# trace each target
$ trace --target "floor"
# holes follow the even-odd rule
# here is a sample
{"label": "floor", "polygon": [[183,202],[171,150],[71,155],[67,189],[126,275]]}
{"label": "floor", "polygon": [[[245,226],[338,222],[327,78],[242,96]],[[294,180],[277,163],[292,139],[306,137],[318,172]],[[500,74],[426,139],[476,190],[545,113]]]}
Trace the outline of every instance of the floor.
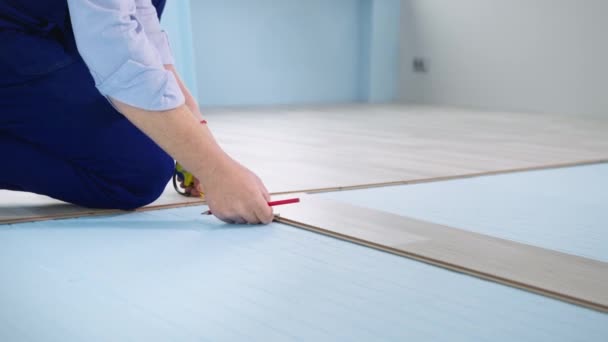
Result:
{"label": "floor", "polygon": [[[317,234],[276,223],[266,226],[228,226],[211,217],[199,214],[206,208],[200,206],[100,217],[90,217],[0,226],[0,341],[68,341],[145,340],[149,341],[320,340],[422,340],[455,341],[485,340],[500,341],[604,341],[608,333],[608,315]],[[605,184],[608,174],[606,165],[589,166],[414,185],[316,195],[457,226],[603,260],[607,259],[608,232],[605,228]],[[516,202],[516,197],[530,199],[526,208]],[[594,183],[600,190],[588,191]],[[437,201],[438,188],[444,197]],[[545,201],[537,199],[546,193]]]}
{"label": "floor", "polygon": [[[270,191],[275,193],[346,189],[368,185],[416,183],[440,179],[545,167],[603,161],[608,161],[608,120],[524,113],[503,113],[440,107],[421,107],[397,105],[351,105],[297,108],[231,109],[205,111],[210,126],[221,144],[229,153],[259,174],[266,183]],[[13,222],[94,214],[100,212],[75,207],[38,195],[0,191],[0,222]],[[169,188],[158,201],[152,204],[151,208],[165,208],[189,202]]]}
{"label": "floor", "polygon": [[[72,219],[0,225],[0,341],[98,341],[117,340],[178,341],[371,340],[502,341],[605,341],[608,334],[608,314],[602,313],[278,223],[265,226],[228,226],[211,217],[199,215],[206,207],[200,206]],[[608,163],[585,166],[327,193],[313,195],[499,237],[607,262]],[[546,118],[514,115],[511,120],[494,113],[488,119],[469,112],[432,113],[431,108],[417,119],[413,109],[394,109],[379,106],[366,124],[399,115],[410,118],[401,124],[451,122],[435,133],[426,130],[426,138],[401,148],[415,150],[415,145],[428,152],[428,159],[412,159],[420,168],[419,174],[434,175],[483,170],[600,159],[608,155],[604,124],[560,118],[540,126]],[[316,116],[286,109],[282,123],[299,122],[291,127],[266,122],[264,112],[226,115],[211,121],[226,148],[269,176],[275,191],[283,183],[322,188],[332,179],[345,186],[359,180],[376,181],[387,175],[407,175],[407,167],[397,167],[374,173],[384,162],[408,165],[407,154],[391,154],[378,126],[374,137],[382,148],[377,157],[353,137],[361,135],[364,127],[336,135],[337,118],[327,113],[328,131],[340,138],[324,142],[321,109]],[[234,130],[237,116],[240,124],[264,123],[265,130],[277,132],[277,141],[266,141],[261,131],[253,131],[247,140],[258,142],[240,149]],[[417,141],[414,127],[406,140],[385,124],[386,136],[394,141]],[[292,144],[291,154],[274,154],[277,163],[267,163],[272,154],[287,148],[281,142]],[[47,199],[34,203],[22,197],[36,215]],[[4,206],[17,210],[16,203],[3,193]],[[353,161],[345,156],[360,150],[361,159]],[[310,129],[309,140],[292,138]],[[303,167],[315,161],[319,172]],[[292,171],[291,178],[271,176]],[[474,122],[497,131],[477,129]],[[528,142],[519,147],[517,134]],[[517,133],[518,122],[524,129]],[[310,128],[302,121],[311,120]]]}
{"label": "floor", "polygon": [[405,182],[443,177],[449,177],[545,166],[608,160],[608,120],[574,118],[525,113],[505,113],[465,110],[454,108],[401,106],[395,105],[359,105],[310,109],[287,109],[271,112],[263,110],[230,110],[209,112],[209,124],[221,144],[228,152],[260,174],[272,192],[301,191],[355,187],[360,185]]}
{"label": "floor", "polygon": [[430,183],[320,194],[321,197],[453,227],[575,255],[608,262],[608,164],[518,173]]}

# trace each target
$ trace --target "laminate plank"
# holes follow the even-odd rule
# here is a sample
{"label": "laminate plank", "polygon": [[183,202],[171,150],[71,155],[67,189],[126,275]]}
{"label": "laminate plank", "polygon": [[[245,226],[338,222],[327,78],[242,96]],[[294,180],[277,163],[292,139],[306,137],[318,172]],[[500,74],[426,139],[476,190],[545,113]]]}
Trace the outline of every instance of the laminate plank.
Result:
{"label": "laminate plank", "polygon": [[[85,208],[70,204],[44,196],[30,193],[0,190],[0,224],[9,224],[81,217],[128,213],[127,211]],[[204,204],[203,200],[196,198],[190,198],[184,197],[176,193],[172,185],[168,185],[162,196],[152,204],[133,211],[139,212],[172,208]]]}
{"label": "laminate plank", "polygon": [[[499,173],[608,161],[608,120],[525,113],[493,112],[444,107],[428,107],[397,105],[344,105],[337,106],[218,109],[205,111],[210,126],[222,146],[237,159],[260,175],[272,193],[314,192],[422,182]],[[23,196],[7,191],[0,191],[0,223],[4,223],[105,213],[98,211],[62,205],[48,198],[31,194]],[[158,201],[148,206],[145,210],[193,204],[197,202],[178,195],[169,187]]]}
{"label": "laminate plank", "polygon": [[461,229],[593,259],[608,262],[608,231],[606,227],[608,220],[608,164],[585,166],[461,179],[404,186],[397,186],[337,192],[331,192],[315,195],[327,199],[333,200]]}
{"label": "laminate plank", "polygon": [[522,289],[604,312],[608,312],[608,263],[550,250],[441,225],[365,208],[308,196],[297,206],[280,208],[278,221],[281,222],[425,262],[445,268]]}

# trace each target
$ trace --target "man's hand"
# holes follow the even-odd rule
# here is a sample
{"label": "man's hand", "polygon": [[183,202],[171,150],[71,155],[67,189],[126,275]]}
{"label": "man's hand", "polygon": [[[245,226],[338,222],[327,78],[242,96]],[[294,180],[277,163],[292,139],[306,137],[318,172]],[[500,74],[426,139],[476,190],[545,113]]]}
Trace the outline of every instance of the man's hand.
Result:
{"label": "man's hand", "polygon": [[200,124],[189,109],[184,105],[172,110],[160,112],[148,111],[134,107],[119,101],[113,100],[115,107],[136,126],[146,134],[197,178],[201,181],[207,200],[215,215],[226,222],[237,223],[268,223],[272,221],[273,217],[272,211],[267,202],[269,198],[268,192],[258,177],[250,171],[229,157],[219,146],[206,126]]}
{"label": "man's hand", "polygon": [[[267,203],[271,200],[268,192],[258,177],[243,166],[226,156],[220,164],[214,168],[215,172],[209,173],[212,175],[195,174],[194,184],[183,188],[192,196],[199,196],[203,190],[205,198],[215,216],[226,222],[233,223],[270,223],[273,218],[272,210]],[[177,71],[173,65],[165,65],[165,69],[173,72],[185,98],[185,104],[197,120],[203,120],[198,104],[181,79]],[[198,179],[205,180],[202,189]]]}
{"label": "man's hand", "polygon": [[210,209],[216,217],[227,223],[247,223],[251,224],[262,223],[266,224],[272,222],[274,217],[272,209],[268,204],[270,197],[267,190],[259,178],[252,172],[232,159],[228,157],[222,162],[215,169],[204,181],[205,197]]}

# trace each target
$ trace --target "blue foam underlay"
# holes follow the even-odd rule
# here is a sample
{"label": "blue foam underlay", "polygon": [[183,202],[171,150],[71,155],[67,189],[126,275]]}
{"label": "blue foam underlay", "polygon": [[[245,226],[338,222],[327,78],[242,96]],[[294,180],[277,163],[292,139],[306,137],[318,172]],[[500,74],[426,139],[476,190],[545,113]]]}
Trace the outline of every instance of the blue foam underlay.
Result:
{"label": "blue foam underlay", "polygon": [[0,226],[0,341],[283,341],[292,340],[315,341],[423,341],[605,341],[608,334],[608,315],[442,269],[404,258],[279,224],[264,226],[226,226],[212,217],[200,216],[201,206],[109,217],[89,218]]}
{"label": "blue foam underlay", "polygon": [[587,166],[519,173],[410,185],[320,194],[322,197],[459,228],[608,262],[608,163]]}

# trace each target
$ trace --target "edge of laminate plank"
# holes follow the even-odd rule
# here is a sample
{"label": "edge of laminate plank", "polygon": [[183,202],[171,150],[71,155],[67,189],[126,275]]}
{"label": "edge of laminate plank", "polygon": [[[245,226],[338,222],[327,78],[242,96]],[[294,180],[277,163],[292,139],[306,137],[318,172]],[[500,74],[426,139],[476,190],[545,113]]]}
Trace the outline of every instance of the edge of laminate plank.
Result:
{"label": "edge of laminate plank", "polygon": [[[472,173],[453,175],[435,177],[412,179],[400,180],[388,182],[363,184],[322,188],[302,189],[298,189],[286,191],[274,192],[271,195],[283,195],[299,193],[318,193],[364,189],[382,187],[417,184],[462,179],[486,176],[532,171],[546,170],[553,169],[600,164],[608,163],[608,159],[597,159],[573,162],[542,165],[520,168],[487,171]],[[117,210],[102,210],[82,208],[82,211],[60,212],[55,214],[41,215],[33,215],[7,219],[0,217],[0,224],[12,224],[74,218],[90,216],[98,216],[125,213],[125,211]],[[147,211],[167,209],[200,205],[206,204],[205,200],[194,200],[190,199],[173,203],[150,205],[140,208],[134,211]]]}
{"label": "edge of laminate plank", "polygon": [[556,169],[583,166],[587,166],[608,163],[608,159],[597,159],[593,160],[589,160],[574,162],[542,165],[518,168],[507,169],[486,171],[471,173],[433,177],[403,180],[387,182],[335,187],[311,189],[307,190],[281,192],[275,194],[287,194],[296,192],[315,193],[319,193],[339,191],[358,190],[363,189],[414,184],[421,184],[425,183],[445,181],[498,175],[515,173]]}
{"label": "edge of laminate plank", "polygon": [[275,218],[278,222],[336,238],[419,261],[453,271],[473,276],[602,312],[608,312],[608,290],[605,286],[608,281],[608,263],[516,242],[383,212],[322,199],[306,197],[298,206],[281,208],[280,214]]}
{"label": "edge of laminate plank", "polygon": [[203,205],[207,203],[203,200],[198,201],[192,201],[158,205],[142,207],[132,211],[117,210],[111,209],[92,209],[82,208],[83,211],[67,213],[61,213],[41,216],[37,216],[9,219],[5,220],[0,218],[0,224],[12,224],[44,221],[66,219],[85,217],[102,216],[120,214],[127,214],[133,212],[142,212],[185,207]]}

